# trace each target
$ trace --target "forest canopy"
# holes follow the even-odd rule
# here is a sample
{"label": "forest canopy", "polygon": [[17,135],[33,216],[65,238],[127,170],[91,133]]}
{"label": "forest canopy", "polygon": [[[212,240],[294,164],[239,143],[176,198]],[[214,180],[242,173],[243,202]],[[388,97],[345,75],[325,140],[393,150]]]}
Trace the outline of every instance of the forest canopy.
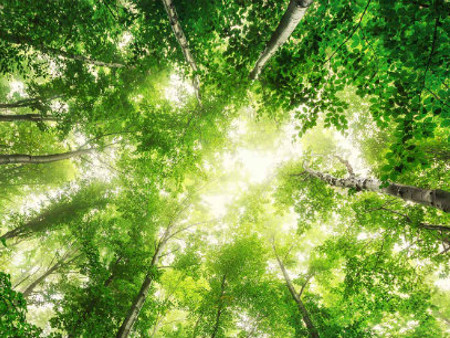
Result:
{"label": "forest canopy", "polygon": [[450,3],[445,0],[75,0],[2,0],[0,6],[0,337],[237,337],[445,337],[450,334],[450,103],[449,99]]}

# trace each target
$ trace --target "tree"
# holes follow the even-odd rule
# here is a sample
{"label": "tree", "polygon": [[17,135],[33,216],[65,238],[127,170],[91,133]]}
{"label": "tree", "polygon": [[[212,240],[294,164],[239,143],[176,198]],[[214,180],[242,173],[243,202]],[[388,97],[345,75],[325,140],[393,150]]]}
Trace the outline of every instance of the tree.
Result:
{"label": "tree", "polygon": [[344,188],[353,189],[357,191],[373,191],[382,193],[401,198],[406,201],[410,201],[438,208],[446,212],[450,212],[450,193],[446,191],[437,189],[435,190],[423,189],[415,187],[393,183],[389,183],[387,187],[383,187],[383,183],[377,180],[368,178],[358,178],[352,175],[348,178],[339,179],[327,174],[322,173],[311,169],[305,165],[305,172],[312,176],[321,180],[333,186]]}
{"label": "tree", "polygon": [[273,34],[265,49],[259,58],[250,74],[250,79],[257,79],[265,65],[275,53],[291,35],[305,14],[307,9],[313,2],[313,0],[291,0],[286,11],[281,20],[279,25]]}

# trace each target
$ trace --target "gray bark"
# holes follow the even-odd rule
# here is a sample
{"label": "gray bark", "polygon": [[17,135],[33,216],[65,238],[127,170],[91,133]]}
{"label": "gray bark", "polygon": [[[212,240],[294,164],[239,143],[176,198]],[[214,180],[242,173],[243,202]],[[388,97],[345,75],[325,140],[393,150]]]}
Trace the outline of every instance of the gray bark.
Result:
{"label": "gray bark", "polygon": [[54,117],[48,116],[43,116],[39,114],[24,114],[22,115],[0,115],[0,122],[6,122],[27,121],[36,122],[49,121],[54,121],[58,120]]}
{"label": "gray bark", "polygon": [[273,246],[275,252],[276,258],[282,271],[283,275],[285,279],[286,285],[290,292],[301,314],[303,322],[306,326],[309,333],[312,338],[319,338],[319,334],[310,317],[309,314],[300,297],[300,293],[297,293],[285,268],[281,260],[276,253],[275,246]]}
{"label": "gray bark", "polygon": [[68,264],[80,256],[79,254],[68,261],[66,262],[63,260],[56,263],[47,270],[44,274],[39,277],[28,286],[23,292],[23,297],[28,298],[35,288],[42,283],[45,279],[56,271],[63,266]]}
{"label": "gray bark", "polygon": [[215,338],[218,332],[220,322],[220,318],[223,310],[223,303],[222,298],[224,294],[225,290],[226,276],[225,274],[222,279],[221,286],[221,291],[218,302],[218,307],[216,315],[216,318],[212,333],[211,338]]}
{"label": "gray bark", "polygon": [[307,10],[314,0],[291,0],[286,11],[266,47],[260,56],[253,69],[250,74],[250,79],[257,79],[261,71],[278,49],[281,46],[286,42],[304,16]]}
{"label": "gray bark", "polygon": [[177,12],[172,0],[162,0],[170,22],[172,29],[179,44],[182,50],[184,56],[194,73],[193,84],[196,94],[197,100],[201,106],[200,83],[198,75],[198,67],[194,57],[191,52],[188,43],[187,39],[181,26],[179,21]]}
{"label": "gray bark", "polygon": [[[61,201],[56,203],[21,225],[7,232],[0,237],[3,240],[26,236],[30,234],[46,230],[52,227],[59,225],[74,219],[77,215],[87,211],[93,208],[100,208],[107,204],[107,198],[101,193],[97,193],[93,199],[88,199],[84,197],[78,197],[69,201]],[[76,210],[76,214],[74,214],[74,210]]]}
{"label": "gray bark", "polygon": [[[124,320],[115,338],[125,338],[129,336],[146,300],[148,293],[153,282],[153,275],[150,273],[145,276],[144,281],[138,294],[134,300],[125,319]],[[150,266],[152,268],[156,267],[158,262],[160,253],[162,250],[165,242],[161,242],[157,247]]]}
{"label": "gray bark", "polygon": [[84,155],[96,150],[96,148],[92,148],[88,149],[81,149],[74,151],[64,153],[47,155],[39,155],[35,156],[23,154],[0,155],[0,165],[7,164],[37,164],[48,163],[68,159],[79,156]]}
{"label": "gray bark", "polygon": [[438,189],[424,189],[412,186],[405,185],[394,183],[390,183],[386,188],[380,188],[382,182],[376,179],[368,178],[361,178],[353,176],[346,178],[337,178],[321,172],[313,170],[305,166],[305,170],[308,174],[321,180],[333,186],[343,188],[353,188],[359,191],[371,191],[398,197],[404,200],[421,204],[437,208],[448,213],[450,212],[450,192]]}

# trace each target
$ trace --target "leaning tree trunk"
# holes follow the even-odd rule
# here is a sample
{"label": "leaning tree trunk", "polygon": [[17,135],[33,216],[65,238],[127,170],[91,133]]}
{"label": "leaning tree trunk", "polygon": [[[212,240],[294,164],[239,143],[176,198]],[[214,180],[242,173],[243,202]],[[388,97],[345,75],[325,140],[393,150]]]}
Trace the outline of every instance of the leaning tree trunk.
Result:
{"label": "leaning tree trunk", "polygon": [[54,117],[48,116],[43,116],[39,114],[24,114],[22,115],[0,115],[0,122],[7,122],[26,121],[35,122],[50,121],[54,121],[58,120]]}
{"label": "leaning tree trunk", "polygon": [[189,48],[187,39],[181,26],[179,21],[177,12],[172,0],[162,0],[170,22],[172,29],[179,44],[182,50],[184,56],[191,68],[194,73],[193,84],[196,94],[197,100],[201,106],[200,85],[199,78],[197,73],[198,71],[198,67],[196,62]]}
{"label": "leaning tree trunk", "polygon": [[0,165],[5,164],[37,164],[48,163],[68,159],[79,156],[84,155],[96,150],[96,148],[92,148],[88,149],[81,149],[74,151],[64,153],[47,155],[39,155],[35,156],[22,154],[0,155]]}
{"label": "leaning tree trunk", "polygon": [[309,333],[312,338],[319,338],[319,335],[317,329],[314,325],[311,318],[310,318],[309,314],[300,297],[295,290],[295,289],[285,268],[284,265],[276,253],[276,258],[282,271],[287,286],[293,298],[296,303],[302,317],[302,319]]}
{"label": "leaning tree trunk", "polygon": [[23,292],[23,297],[28,298],[35,288],[42,283],[45,279],[56,271],[63,266],[68,264],[80,256],[81,255],[77,255],[65,263],[63,260],[56,263],[42,275],[39,277],[28,286]]}
{"label": "leaning tree trunk", "polygon": [[418,203],[440,209],[448,213],[450,212],[450,192],[438,189],[424,189],[412,186],[405,185],[394,183],[390,183],[386,188],[380,188],[382,182],[376,179],[368,178],[361,178],[353,176],[346,178],[337,178],[321,172],[313,170],[305,166],[305,170],[308,174],[321,180],[329,184],[330,185],[342,188],[352,188],[358,191],[372,191],[397,197],[407,201]]}
{"label": "leaning tree trunk", "polygon": [[223,297],[225,292],[226,274],[225,274],[222,279],[221,286],[221,291],[218,302],[218,307],[216,315],[216,318],[212,333],[211,338],[215,338],[218,332],[220,321],[221,316],[223,309]]}
{"label": "leaning tree trunk", "polygon": [[[5,241],[13,238],[26,236],[35,233],[48,230],[50,227],[54,227],[74,219],[75,216],[92,209],[96,208],[100,208],[107,204],[107,198],[100,192],[94,199],[87,199],[83,197],[79,197],[73,196],[69,202],[59,202],[52,205],[46,210],[38,214],[23,224],[11,230],[0,236],[0,240]],[[74,217],[74,209],[77,211]]]}
{"label": "leaning tree trunk", "polygon": [[314,0],[291,0],[286,11],[283,16],[277,28],[273,34],[265,49],[260,56],[253,69],[250,74],[250,79],[257,79],[260,73],[266,64],[276,52],[280,46],[284,44],[291,35],[304,16],[307,10]]}
{"label": "leaning tree trunk", "polygon": [[[134,300],[131,307],[118,332],[115,338],[125,338],[129,336],[146,300],[149,291],[152,284],[154,280],[154,276],[152,272],[150,272],[145,277],[144,281],[138,294]],[[151,262],[150,269],[152,271],[157,265],[159,259],[159,255],[163,248],[165,242],[162,242],[161,245],[158,245],[154,255]]]}

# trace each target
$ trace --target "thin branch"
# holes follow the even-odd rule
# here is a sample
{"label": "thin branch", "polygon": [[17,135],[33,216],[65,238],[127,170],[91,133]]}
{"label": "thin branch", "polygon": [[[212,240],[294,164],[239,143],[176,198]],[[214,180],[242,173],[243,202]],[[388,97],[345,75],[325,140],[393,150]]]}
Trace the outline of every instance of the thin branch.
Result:
{"label": "thin branch", "polygon": [[353,36],[359,28],[366,13],[369,6],[371,2],[371,0],[368,0],[367,4],[357,24],[354,28],[350,35],[338,46],[329,58],[325,61],[324,65],[328,63],[334,56],[340,48],[348,42]]}
{"label": "thin branch", "polygon": [[334,157],[338,159],[342,164],[344,164],[348,172],[351,177],[355,176],[354,170],[353,169],[351,165],[348,161],[337,155],[334,155]]}

